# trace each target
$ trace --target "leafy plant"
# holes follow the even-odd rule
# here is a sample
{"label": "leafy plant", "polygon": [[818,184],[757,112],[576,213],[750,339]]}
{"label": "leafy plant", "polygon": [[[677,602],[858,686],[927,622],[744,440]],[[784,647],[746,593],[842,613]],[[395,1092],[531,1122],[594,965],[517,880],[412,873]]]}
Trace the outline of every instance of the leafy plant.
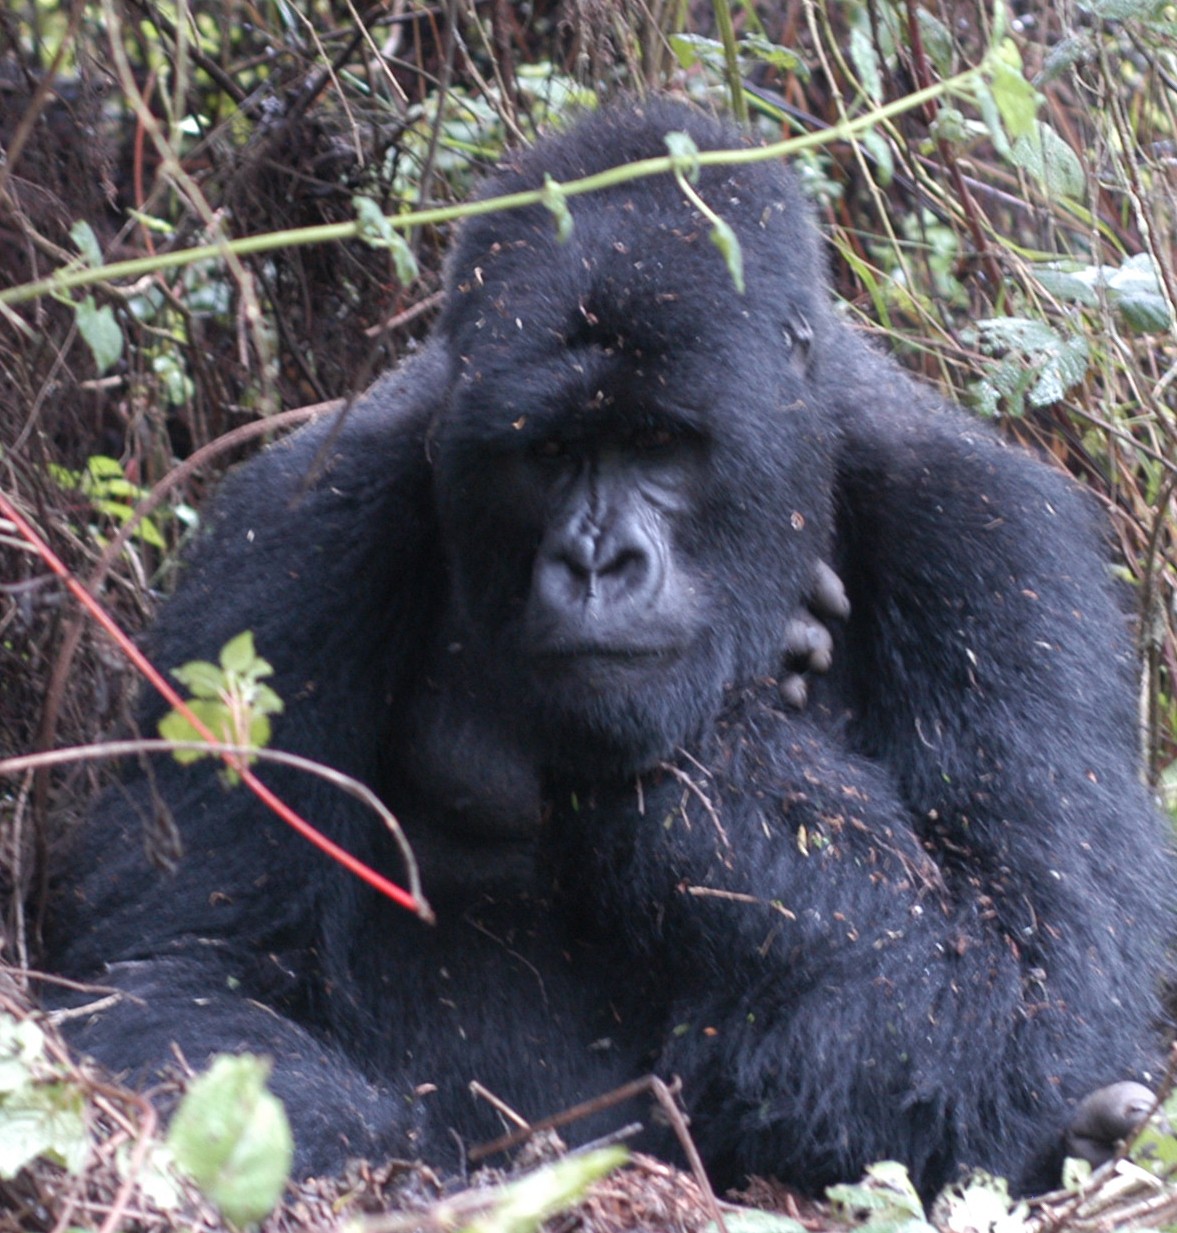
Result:
{"label": "leafy plant", "polygon": [[[190,661],[171,672],[191,692],[188,709],[221,742],[238,746],[266,747],[271,737],[270,716],[283,712],[283,700],[261,679],[273,674],[273,667],[255,652],[252,630],[247,630],[232,639],[221,648],[217,665],[206,661]],[[181,743],[201,742],[205,737],[181,711],[173,709],[159,722],[159,732],[164,739]],[[203,751],[191,749],[177,749],[174,755],[179,762],[187,764],[207,756]],[[233,770],[225,770],[229,782],[237,782]]]}
{"label": "leafy plant", "polygon": [[[130,519],[136,505],[146,494],[146,489],[128,480],[121,464],[115,459],[100,454],[88,458],[84,470],[77,471],[51,463],[47,469],[61,489],[81,493],[94,511],[121,525]],[[145,543],[162,551],[166,550],[166,542],[157,522],[150,516],[141,518],[134,531],[135,536]],[[100,542],[104,542],[102,536],[96,535]]]}
{"label": "leafy plant", "polygon": [[189,1175],[235,1226],[255,1223],[269,1214],[280,1198],[290,1173],[293,1156],[293,1139],[283,1105],[264,1085],[272,1066],[264,1059],[249,1055],[217,1055],[206,1072],[193,1081],[177,1109],[168,1132],[167,1143],[177,1166]]}
{"label": "leafy plant", "polygon": [[92,1145],[85,1115],[85,1094],[65,1068],[48,1059],[43,1031],[30,1019],[18,1020],[6,1012],[0,1012],[0,1178],[12,1178],[26,1165],[39,1157],[56,1162],[75,1174],[83,1168]]}

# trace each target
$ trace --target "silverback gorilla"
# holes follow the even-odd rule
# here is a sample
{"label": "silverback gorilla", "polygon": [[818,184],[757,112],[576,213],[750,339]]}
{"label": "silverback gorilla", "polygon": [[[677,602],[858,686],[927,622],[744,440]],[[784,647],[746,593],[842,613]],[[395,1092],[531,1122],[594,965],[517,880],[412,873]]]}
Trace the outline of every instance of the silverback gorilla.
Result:
{"label": "silverback gorilla", "polygon": [[[542,207],[469,219],[451,256],[445,312],[424,353],[376,386],[341,427],[317,425],[273,447],[229,479],[148,647],[161,667],[206,657],[249,628],[286,704],[274,745],[334,765],[375,787],[406,828],[439,922],[430,928],[368,889],[203,765],[155,764],[155,784],[180,826],[186,851],[174,875],[152,870],[138,833],[154,797],[140,771],[98,803],[61,899],[55,968],[130,995],[74,1024],[77,1047],[144,1082],[181,1052],[195,1066],[220,1049],[270,1053],[304,1173],[337,1169],[349,1155],[416,1154],[446,1167],[503,1130],[498,1113],[468,1092],[473,1079],[534,1119],[649,1072],[680,1077],[695,1139],[717,1184],[766,1173],[813,1192],[884,1157],[905,1161],[923,1194],[977,1165],[1033,1190],[1056,1179],[1068,1120],[1086,1094],[1154,1067],[1172,882],[1162,824],[1139,780],[1131,648],[1090,504],[1071,482],[921,389],[857,339],[831,308],[810,216],[787,169],[766,163],[702,170],[696,190],[740,237],[747,293],[738,294],[702,216],[667,175],[571,200],[575,229],[565,243]],[[739,145],[740,135],[676,103],[610,108],[507,163],[483,193],[515,192],[666,152],[666,132],[686,129],[701,149]],[[403,869],[379,819],[319,780],[266,764],[261,776],[334,839],[391,877]],[[624,1107],[570,1128],[585,1140],[635,1118]],[[649,1125],[640,1143],[672,1154],[665,1130]],[[148,701],[142,729],[153,731],[161,706]]]}

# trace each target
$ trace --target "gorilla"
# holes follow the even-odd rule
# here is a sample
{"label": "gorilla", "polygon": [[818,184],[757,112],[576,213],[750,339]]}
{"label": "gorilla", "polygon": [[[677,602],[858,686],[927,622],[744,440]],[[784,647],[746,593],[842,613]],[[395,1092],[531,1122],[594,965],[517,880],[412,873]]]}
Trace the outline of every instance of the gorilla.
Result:
{"label": "gorilla", "polygon": [[[50,959],[57,972],[122,992],[70,1020],[77,1048],[145,1084],[180,1054],[196,1067],[221,1050],[270,1054],[304,1174],[336,1170],[352,1155],[414,1154],[447,1169],[504,1129],[499,1112],[470,1093],[474,1079],[532,1121],[650,1072],[680,1079],[694,1139],[717,1185],[764,1173],[811,1193],[885,1158],[904,1161],[923,1195],[977,1166],[1032,1192],[1056,1180],[1073,1112],[1097,1088],[1155,1078],[1174,873],[1162,822],[1139,776],[1131,644],[1092,504],[1069,480],[919,387],[857,338],[830,303],[811,215],[786,168],[760,163],[701,170],[695,191],[739,236],[747,289],[737,292],[705,219],[668,174],[569,199],[575,226],[566,240],[544,206],[469,218],[448,264],[446,305],[430,342],[335,425],[315,425],[275,445],[230,476],[147,647],[161,667],[206,658],[248,628],[285,704],[273,744],[330,764],[371,785],[404,825],[438,920],[426,926],[313,849],[241,788],[225,791],[207,763],[133,771],[95,806],[64,879]],[[665,134],[685,130],[702,150],[740,145],[741,135],[679,103],[659,101],[612,106],[510,160],[482,189],[490,197],[666,153]],[[336,842],[391,878],[404,873],[395,842],[377,817],[318,778],[266,763],[259,775]],[[585,1142],[638,1118],[643,1148],[673,1156],[675,1144],[644,1107],[621,1106],[573,1124],[568,1137]],[[174,815],[186,850],[173,874],[153,870],[138,833],[161,806]],[[150,700],[140,723],[153,732],[163,705]]]}

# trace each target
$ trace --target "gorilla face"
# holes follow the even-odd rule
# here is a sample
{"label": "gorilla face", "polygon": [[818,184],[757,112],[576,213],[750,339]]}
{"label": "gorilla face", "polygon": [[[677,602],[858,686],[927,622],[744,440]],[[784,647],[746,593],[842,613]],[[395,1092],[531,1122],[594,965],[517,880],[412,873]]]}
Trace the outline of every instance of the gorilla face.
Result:
{"label": "gorilla face", "polygon": [[[461,354],[451,397],[434,430],[431,448],[445,541],[451,545],[452,612],[463,614],[459,638],[470,642],[530,720],[547,765],[629,774],[664,758],[715,714],[727,683],[776,670],[782,651],[781,605],[802,605],[807,577],[828,535],[829,511],[813,504],[813,475],[828,467],[826,437],[815,428],[800,376],[785,354],[758,394],[731,395],[742,344],[739,314],[707,338],[683,328],[707,308],[688,288],[641,319],[641,329],[612,332],[601,325],[622,311],[597,286],[588,297],[593,326],[570,338],[562,331],[526,344],[504,365],[498,330],[475,335]],[[496,307],[509,313],[509,294],[500,286]],[[757,477],[755,502],[747,501],[749,470]],[[685,350],[660,341],[685,338],[694,344]]]}

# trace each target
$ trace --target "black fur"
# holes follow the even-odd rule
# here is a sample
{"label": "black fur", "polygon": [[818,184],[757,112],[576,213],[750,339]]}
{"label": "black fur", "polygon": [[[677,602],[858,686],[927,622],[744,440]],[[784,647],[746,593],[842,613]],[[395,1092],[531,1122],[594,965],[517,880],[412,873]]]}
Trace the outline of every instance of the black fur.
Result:
{"label": "black fur", "polygon": [[[763,164],[703,171],[697,190],[741,237],[748,293],[738,296],[702,219],[668,176],[573,200],[574,236],[561,245],[541,207],[470,220],[453,255],[446,312],[424,354],[371,391],[330,446],[327,470],[304,492],[304,478],[332,426],[304,430],[239,470],[226,484],[191,564],[149,639],[159,665],[206,657],[249,628],[286,704],[273,743],[334,765],[375,786],[406,827],[440,921],[431,929],[378,897],[270,816],[245,790],[223,791],[209,765],[154,767],[187,849],[174,877],[148,867],[139,832],[151,795],[137,772],[98,804],[59,914],[58,969],[135,995],[74,1027],[78,1047],[145,1078],[170,1060],[172,1040],[196,1066],[217,1049],[271,1052],[304,1170],[336,1169],[347,1154],[418,1153],[441,1164],[502,1130],[498,1114],[467,1091],[472,1078],[535,1119],[650,1070],[681,1077],[697,1143],[720,1184],[760,1171],[813,1191],[883,1157],[904,1160],[926,1194],[970,1164],[1002,1173],[1024,1190],[1054,1181],[1068,1111],[1095,1086],[1150,1072],[1173,881],[1160,821],[1139,781],[1132,659],[1091,504],[1072,483],[918,387],[841,325],[828,300],[810,218],[786,169]],[[609,111],[522,156],[486,186],[494,194],[662,153],[665,131],[688,128],[703,149],[739,139],[693,111],[663,103]],[[783,706],[778,685],[790,620],[807,607],[819,561],[831,561],[849,589],[850,620],[834,623],[834,664],[800,713]],[[327,834],[393,877],[401,864],[378,819],[319,780],[266,765],[260,774]],[[570,1129],[582,1140],[634,1115],[625,1108]]]}

